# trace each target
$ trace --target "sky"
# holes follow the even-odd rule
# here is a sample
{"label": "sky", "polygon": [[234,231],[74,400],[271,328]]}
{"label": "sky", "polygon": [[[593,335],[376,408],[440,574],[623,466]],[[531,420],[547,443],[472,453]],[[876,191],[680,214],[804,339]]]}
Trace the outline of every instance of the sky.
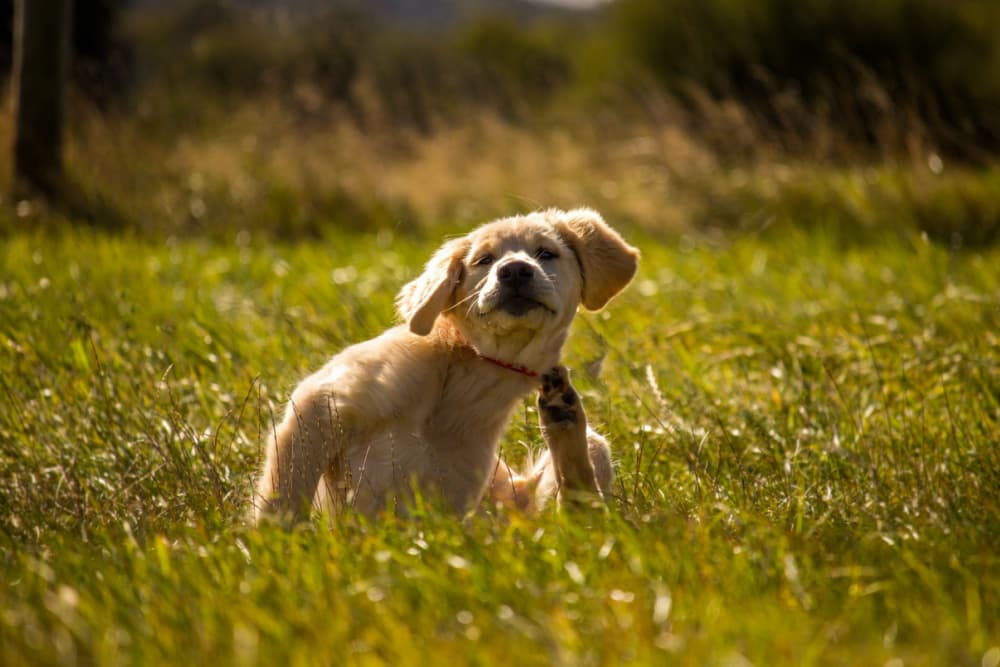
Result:
{"label": "sky", "polygon": [[533,0],[536,2],[543,4],[557,5],[567,7],[591,8],[603,4],[607,4],[611,0]]}

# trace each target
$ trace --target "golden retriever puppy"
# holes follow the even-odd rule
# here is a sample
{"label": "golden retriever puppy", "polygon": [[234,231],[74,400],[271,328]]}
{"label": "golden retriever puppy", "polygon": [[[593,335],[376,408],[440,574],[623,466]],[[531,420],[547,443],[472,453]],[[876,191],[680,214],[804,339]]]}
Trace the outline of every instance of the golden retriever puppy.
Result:
{"label": "golden retriever puppy", "polygon": [[[498,220],[445,243],[430,260],[423,274],[402,288],[396,302],[404,324],[342,351],[294,390],[282,422],[274,428],[254,498],[254,518],[302,519],[319,500],[334,512],[350,507],[372,517],[395,502],[404,507],[415,491],[463,514],[471,509],[489,492],[495,501],[529,509],[575,491],[597,495],[610,488],[613,473],[607,442],[587,427],[585,415],[559,358],[577,307],[598,310],[629,283],[637,268],[638,254],[591,209],[569,211],[551,210]],[[512,413],[523,397],[537,388],[541,428],[549,449],[528,474],[517,474],[497,458],[498,443]]]}

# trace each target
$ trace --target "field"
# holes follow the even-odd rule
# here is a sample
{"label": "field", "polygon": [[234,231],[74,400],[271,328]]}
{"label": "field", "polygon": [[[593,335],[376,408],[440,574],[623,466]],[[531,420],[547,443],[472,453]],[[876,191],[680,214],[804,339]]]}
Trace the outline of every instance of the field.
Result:
{"label": "field", "polygon": [[[482,15],[426,30],[346,10],[344,2],[93,2],[76,2],[77,34],[110,40],[104,62],[78,60],[66,112],[65,178],[56,201],[0,199],[0,665],[443,665],[1000,665],[1000,44],[995,37],[1000,5],[989,0],[766,0],[617,0],[592,15]],[[612,442],[618,478],[606,511],[526,516],[486,508],[461,518],[424,503],[408,519],[343,517],[286,530],[248,526],[248,500],[266,436],[296,382],[346,345],[373,336],[394,322],[393,297],[444,238],[497,216],[543,208],[593,206],[643,252],[638,278],[604,312],[579,314],[564,356],[590,419]],[[517,466],[544,447],[530,396],[502,442],[502,456]],[[497,7],[508,2],[366,2],[358,7]],[[15,134],[4,92],[0,148]],[[0,155],[0,184],[11,182],[10,158]]]}
{"label": "field", "polygon": [[[409,521],[343,519],[330,531],[318,523],[289,532],[248,529],[243,518],[263,435],[294,382],[340,347],[375,334],[393,321],[392,296],[442,238],[471,220],[421,231],[335,231],[319,241],[274,241],[243,234],[227,241],[174,236],[167,242],[64,226],[8,234],[0,248],[0,656],[2,664],[441,664],[447,662],[484,664],[998,664],[1000,639],[1000,450],[1000,251],[953,249],[901,229],[856,241],[825,228],[734,234],[648,232],[626,222],[619,227],[644,253],[639,277],[604,313],[579,315],[566,355],[592,421],[611,437],[619,466],[616,491],[607,514],[524,517],[483,512],[463,520],[426,508]],[[541,446],[532,405],[527,401],[502,447],[513,462]]]}

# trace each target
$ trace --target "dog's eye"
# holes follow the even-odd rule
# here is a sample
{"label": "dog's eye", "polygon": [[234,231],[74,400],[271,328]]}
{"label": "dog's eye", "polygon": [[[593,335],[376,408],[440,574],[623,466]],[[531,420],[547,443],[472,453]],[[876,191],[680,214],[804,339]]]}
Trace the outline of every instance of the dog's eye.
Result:
{"label": "dog's eye", "polygon": [[559,255],[545,248],[539,248],[535,254],[536,259],[543,261],[557,258]]}
{"label": "dog's eye", "polygon": [[473,266],[487,266],[491,265],[494,261],[494,256],[487,254],[480,257],[473,262]]}

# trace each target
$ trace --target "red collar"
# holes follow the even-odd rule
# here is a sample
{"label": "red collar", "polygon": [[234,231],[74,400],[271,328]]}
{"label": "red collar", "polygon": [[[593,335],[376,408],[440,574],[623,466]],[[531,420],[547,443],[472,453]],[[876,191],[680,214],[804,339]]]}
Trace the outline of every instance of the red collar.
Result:
{"label": "red collar", "polygon": [[476,352],[477,356],[485,361],[501,367],[524,375],[533,378],[539,377],[538,373],[526,367],[512,364]]}

